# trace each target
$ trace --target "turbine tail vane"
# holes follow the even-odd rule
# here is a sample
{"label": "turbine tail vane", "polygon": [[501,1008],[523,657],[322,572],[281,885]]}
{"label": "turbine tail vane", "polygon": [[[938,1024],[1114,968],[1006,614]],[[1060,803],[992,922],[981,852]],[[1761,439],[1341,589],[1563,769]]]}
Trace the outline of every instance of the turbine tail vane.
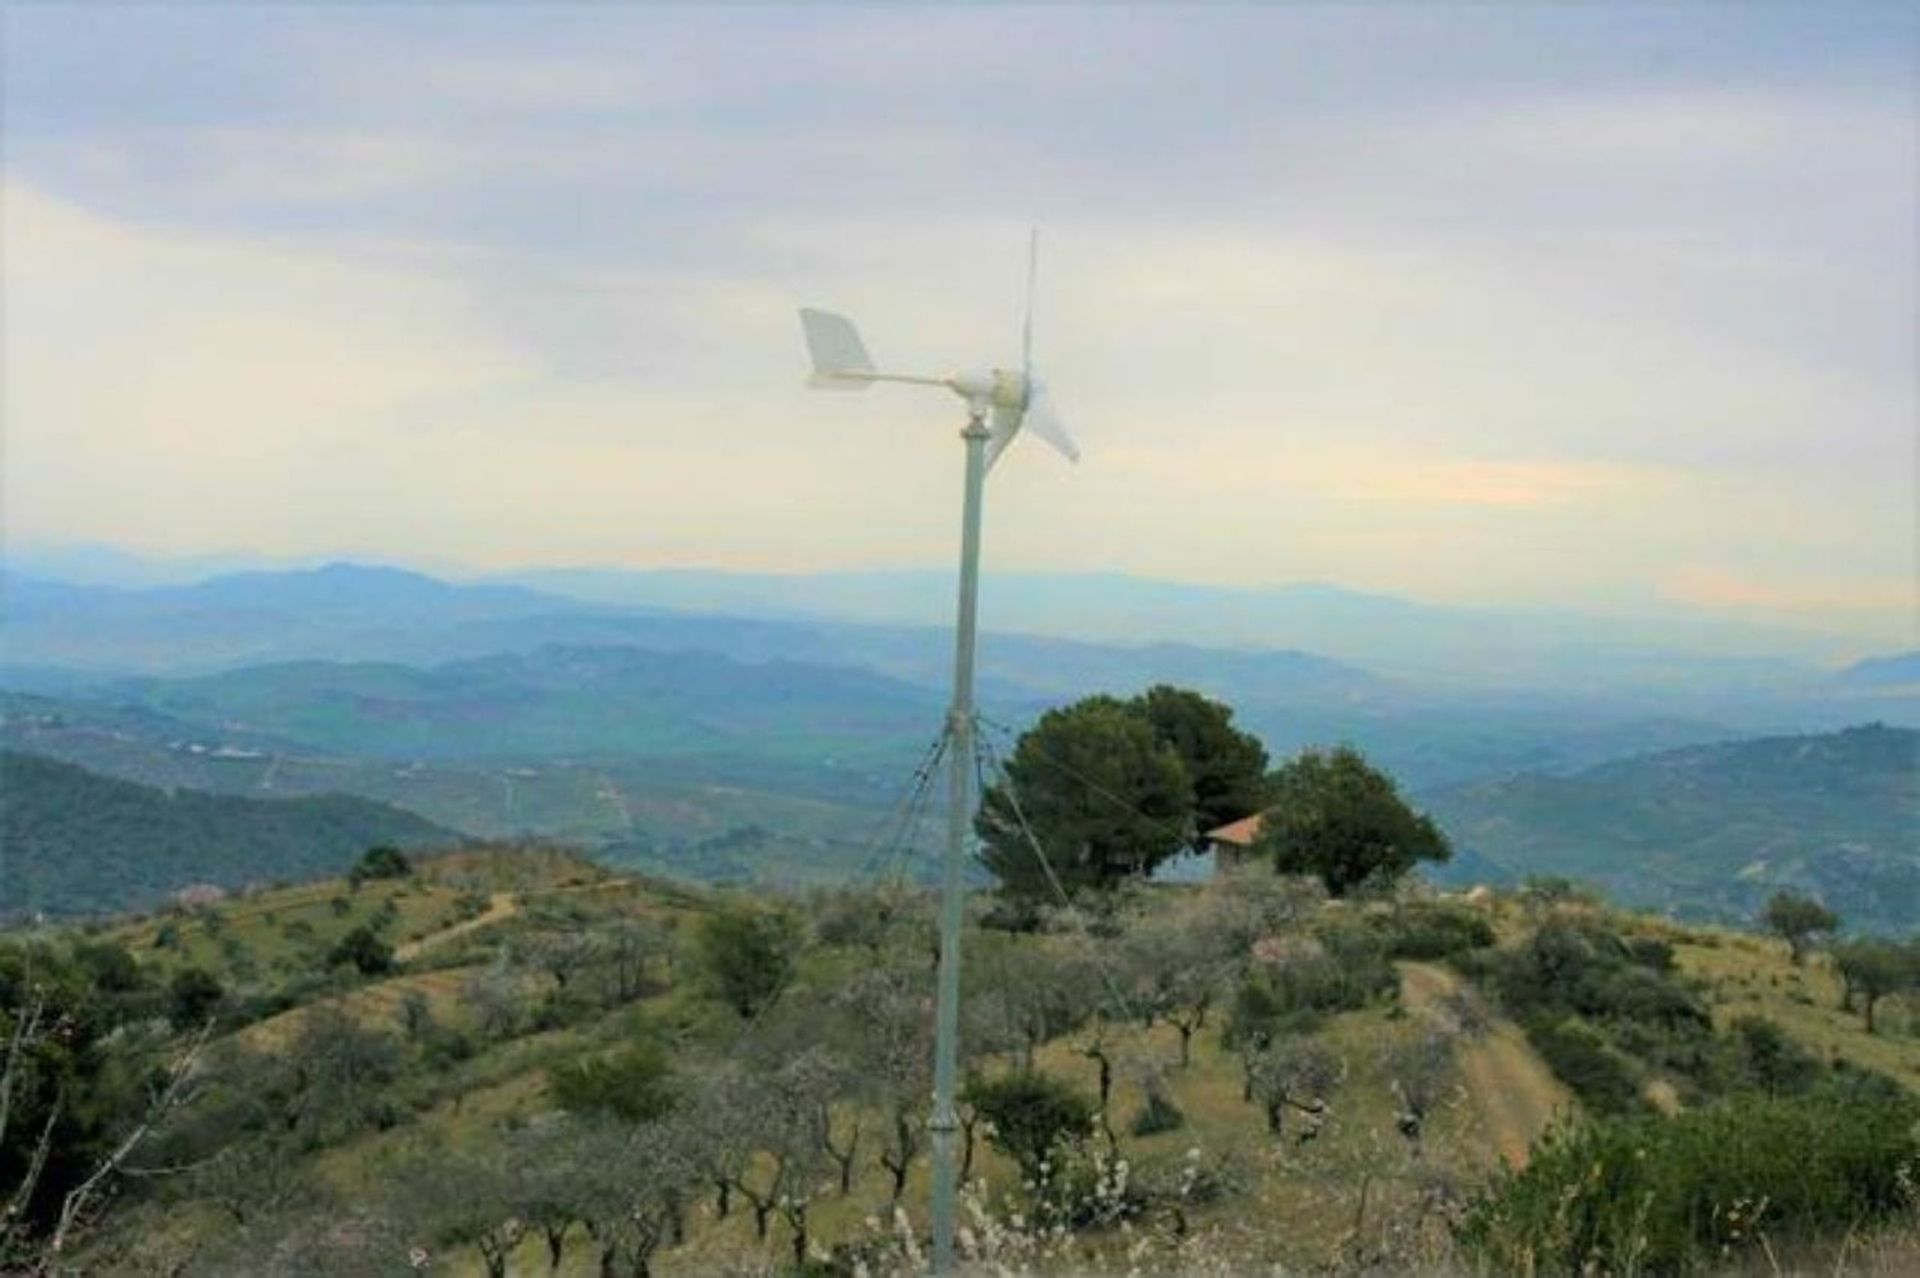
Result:
{"label": "turbine tail vane", "polygon": [[854,390],[865,389],[874,380],[875,366],[855,326],[846,316],[811,308],[801,308],[800,316],[812,363],[812,373],[807,384],[816,388]]}

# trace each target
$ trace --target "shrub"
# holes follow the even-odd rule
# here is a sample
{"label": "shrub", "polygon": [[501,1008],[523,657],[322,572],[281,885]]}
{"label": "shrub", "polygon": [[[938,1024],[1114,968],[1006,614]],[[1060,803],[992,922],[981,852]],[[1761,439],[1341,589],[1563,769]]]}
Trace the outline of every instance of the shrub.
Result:
{"label": "shrub", "polygon": [[1456,906],[1428,903],[1414,903],[1378,920],[1377,925],[1384,930],[1383,941],[1389,956],[1395,959],[1435,960],[1447,959],[1468,951],[1493,945],[1496,938],[1491,924],[1477,912]]}
{"label": "shrub", "polygon": [[185,967],[176,972],[169,987],[170,1003],[169,1018],[175,1027],[181,1029],[193,1028],[213,1016],[225,999],[225,990],[219,980],[210,973],[199,967]]}
{"label": "shrub", "polygon": [[1096,1108],[1088,1098],[1063,1081],[1041,1072],[1027,1071],[992,1079],[976,1078],[967,1084],[965,1098],[991,1126],[991,1141],[1019,1165],[1026,1180],[1041,1180],[1041,1166],[1060,1147],[1083,1140],[1093,1129]]}
{"label": "shrub", "polygon": [[654,1043],[646,1041],[608,1056],[586,1058],[558,1065],[550,1072],[551,1086],[556,1102],[564,1109],[581,1114],[605,1113],[634,1122],[648,1122],[665,1114],[675,1103],[671,1068],[664,1050]]}
{"label": "shrub", "polygon": [[349,881],[356,889],[362,882],[372,880],[403,879],[411,876],[413,868],[407,856],[396,847],[380,845],[368,849],[349,873]]}
{"label": "shrub", "polygon": [[1736,1051],[1743,1083],[1772,1095],[1798,1094],[1814,1086],[1825,1072],[1821,1061],[1786,1035],[1774,1022],[1758,1015],[1742,1015],[1732,1023],[1730,1037]]}
{"label": "shrub", "polygon": [[1186,1116],[1162,1089],[1155,1087],[1148,1090],[1145,1106],[1136,1114],[1128,1128],[1135,1137],[1143,1137],[1179,1129],[1186,1124]]}
{"label": "shrub", "polygon": [[698,934],[699,953],[706,973],[717,995],[743,1019],[751,1018],[778,997],[792,977],[801,940],[796,923],[789,915],[729,907],[702,920]]}
{"label": "shrub", "polygon": [[370,927],[361,925],[348,932],[329,953],[328,966],[350,965],[363,975],[377,975],[390,971],[394,962],[393,949],[378,937]]}
{"label": "shrub", "polygon": [[1555,1020],[1539,1015],[1522,1022],[1528,1039],[1554,1073],[1594,1112],[1605,1115],[1624,1115],[1642,1110],[1643,1103],[1634,1071],[1624,1057],[1610,1048],[1596,1032],[1573,1018]]}
{"label": "shrub", "polygon": [[1618,1119],[1554,1129],[1537,1145],[1524,1171],[1503,1174],[1471,1207],[1457,1232],[1460,1241],[1497,1271],[1565,1275],[1595,1272],[1687,1274],[1761,1237],[1805,1236],[1887,1217],[1904,1204],[1906,1183],[1920,1151],[1912,1130],[1920,1105],[1911,1097],[1857,1086],[1823,1089],[1803,1097],[1723,1104],[1671,1118]]}

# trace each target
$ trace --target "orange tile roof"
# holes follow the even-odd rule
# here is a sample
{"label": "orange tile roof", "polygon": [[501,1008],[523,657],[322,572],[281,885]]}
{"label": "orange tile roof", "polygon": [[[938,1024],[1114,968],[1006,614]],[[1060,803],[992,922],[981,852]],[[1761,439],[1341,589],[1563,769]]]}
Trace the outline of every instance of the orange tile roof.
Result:
{"label": "orange tile roof", "polygon": [[1227,824],[1207,832],[1206,838],[1211,842],[1224,843],[1242,847],[1251,847],[1258,838],[1264,823],[1264,814],[1255,814]]}

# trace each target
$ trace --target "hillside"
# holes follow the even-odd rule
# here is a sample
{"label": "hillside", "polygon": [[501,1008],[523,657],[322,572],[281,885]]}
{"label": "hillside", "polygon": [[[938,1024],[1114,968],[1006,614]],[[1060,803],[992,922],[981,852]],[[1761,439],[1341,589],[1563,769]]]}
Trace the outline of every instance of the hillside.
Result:
{"label": "hillside", "polygon": [[0,575],[0,596],[6,607],[7,661],[12,664],[100,671],[201,670],[302,657],[360,654],[385,649],[420,631],[550,610],[563,602],[530,590],[504,586],[459,586],[406,570],[349,564],[333,564],[305,571],[230,573],[190,584],[131,589],[72,584],[9,572]]}
{"label": "hillside", "polygon": [[1458,844],[1514,876],[1562,875],[1597,883],[1617,900],[1697,918],[1748,918],[1773,890],[1790,886],[1818,894],[1856,929],[1907,930],[1920,923],[1920,732],[1874,724],[1829,734],[1777,737],[1693,747],[1619,760],[1563,777],[1523,775],[1433,795],[1431,809]]}
{"label": "hillside", "polygon": [[[1364,647],[1322,647],[1359,631],[1429,633],[1427,609],[1320,588],[1282,591],[1278,610],[1245,612],[1255,595],[1123,580],[1085,582],[1110,613],[1125,602],[1159,633],[1150,641],[1093,641],[1013,631],[1058,628],[1019,605],[1051,582],[1040,577],[983,603],[979,677],[983,707],[1005,721],[1096,690],[1128,695],[1153,682],[1179,683],[1232,703],[1275,752],[1346,740],[1375,756],[1418,793],[1516,771],[1568,771],[1627,754],[1792,727],[1820,730],[1870,718],[1913,720],[1911,689],[1850,686],[1811,666],[1636,647],[1566,650],[1553,659],[1580,669],[1578,679],[1460,679],[1437,661],[1384,674],[1362,663]],[[88,587],[10,576],[0,686],[67,697],[118,698],[114,674],[142,673],[171,684],[184,675],[227,675],[242,667],[290,669],[316,662],[444,673],[447,667],[562,651],[648,651],[655,661],[705,659],[690,681],[749,686],[759,668],[833,670],[907,686],[934,707],[923,729],[937,725],[950,674],[952,635],[944,612],[903,612],[883,625],[837,595],[832,580],[784,580],[779,606],[755,594],[662,600],[738,608],[729,612],[673,612],[588,575],[539,580],[550,589],[441,580],[385,568],[337,564],[308,572],[262,572],[149,589]],[[710,697],[660,705],[663,722],[639,713],[596,729],[583,752],[712,746],[741,715],[741,705]],[[721,751],[762,768],[791,765],[791,752],[734,734]],[[396,725],[370,735],[375,747],[445,754],[432,734],[409,741]],[[831,736],[836,706],[808,706],[804,694],[786,712],[821,715],[802,735]],[[1230,614],[1255,625],[1227,646],[1205,619]],[[1350,627],[1322,631],[1299,617],[1357,610]],[[1502,618],[1473,618],[1462,633],[1508,633]],[[926,594],[940,574],[905,574],[913,597]],[[454,733],[490,740],[457,714]],[[351,734],[333,740],[345,751],[362,750]],[[544,831],[572,838],[579,820]]]}
{"label": "hillside", "polygon": [[441,825],[492,839],[534,834],[592,848],[607,863],[705,881],[799,884],[860,879],[876,871],[876,838],[900,790],[903,774],[804,763],[780,764],[750,755],[675,759],[644,755],[593,761],[545,758],[397,762],[329,751],[228,725],[196,723],[119,701],[0,692],[0,747],[62,760],[106,775],[168,789],[180,787],[259,799],[336,794],[356,795],[418,813]]}
{"label": "hillside", "polygon": [[281,736],[320,750],[400,760],[548,759],[558,757],[761,758],[774,763],[854,766],[922,741],[938,721],[938,694],[861,671],[791,662],[743,663],[706,653],[614,648],[550,647],[420,668],[394,663],[304,662],[252,667],[192,679],[131,681],[114,687],[116,694],[171,716]]}
{"label": "hillside", "polygon": [[[196,967],[211,974],[220,1024],[190,1113],[155,1137],[151,1158],[198,1168],[165,1184],[133,1179],[84,1259],[108,1274],[162,1265],[215,1276],[368,1272],[417,1246],[447,1275],[602,1272],[602,1247],[634,1247],[616,1273],[780,1275],[796,1247],[887,1275],[914,1272],[892,1227],[894,1139],[922,1130],[931,976],[922,936],[931,902],[893,891],[748,898],[611,875],[564,853],[498,847],[419,859],[402,879],[293,886],[76,938],[75,960],[115,974],[94,996],[137,1016]],[[1021,1220],[1035,1206],[1008,1145],[968,1119],[977,1189],[967,1214],[997,1273],[1481,1273],[1449,1229],[1569,1115],[1672,1113],[1755,1102],[1757,1086],[1806,1090],[1872,1070],[1910,1087],[1920,1080],[1911,995],[1887,1000],[1878,1034],[1866,1034],[1824,961],[1797,968],[1779,943],[1522,894],[1469,907],[1409,891],[1362,906],[1324,902],[1301,885],[1267,876],[1138,895],[1092,930],[1064,914],[1026,935],[969,927],[964,1046],[970,1075],[1007,1078],[1028,1064],[1090,1102],[1110,1072],[1106,1125],[1056,1152],[1069,1168],[1130,1167],[1061,1233]],[[789,973],[771,984],[714,965],[716,920],[790,920],[774,951]],[[1850,1232],[1848,1266],[1802,1235],[1774,1239],[1827,1273],[1901,1272],[1851,1266],[1872,1255],[1903,1256],[1898,1242]],[[386,939],[394,966],[362,973],[326,957],[342,936],[363,927]],[[911,1145],[898,1201],[913,1229],[924,1229],[927,1151]],[[618,1211],[649,1203],[639,1236],[604,1231],[601,1174],[619,1180]],[[1528,975],[1551,953],[1559,975],[1540,986]],[[1267,1117],[1265,1096],[1292,1095]]]}
{"label": "hillside", "polygon": [[278,800],[246,799],[191,790],[166,791],[95,774],[77,766],[34,755],[0,751],[0,863],[6,867],[0,894],[0,918],[35,914],[66,915],[114,912],[154,905],[179,888],[202,883],[228,888],[274,880],[302,879],[343,869],[371,845],[390,844],[410,847],[446,843],[457,835],[413,813],[364,799],[337,795]]}

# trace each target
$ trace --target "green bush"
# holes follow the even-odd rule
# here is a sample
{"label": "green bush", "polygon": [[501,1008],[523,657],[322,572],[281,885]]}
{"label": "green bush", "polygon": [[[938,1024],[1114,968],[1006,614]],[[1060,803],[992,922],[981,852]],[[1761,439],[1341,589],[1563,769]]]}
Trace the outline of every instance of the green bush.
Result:
{"label": "green bush", "polygon": [[1388,956],[1395,959],[1440,960],[1493,945],[1496,938],[1491,924],[1480,914],[1470,909],[1434,903],[1413,903],[1377,920]]}
{"label": "green bush", "polygon": [[1129,1129],[1134,1136],[1143,1137],[1179,1129],[1185,1125],[1186,1117],[1169,1096],[1157,1089],[1149,1089],[1145,1106],[1137,1113],[1131,1122]]}
{"label": "green bush", "polygon": [[1554,1073],[1593,1112],[1604,1115],[1634,1114],[1644,1108],[1636,1075],[1627,1060],[1607,1045],[1600,1035],[1577,1020],[1536,1016],[1522,1022],[1528,1039]]}
{"label": "green bush", "polygon": [[389,845],[378,845],[368,849],[357,864],[348,872],[349,883],[357,889],[363,881],[390,879],[404,879],[412,875],[413,868],[408,857],[397,848]]}
{"label": "green bush", "polygon": [[348,931],[331,951],[328,958],[328,966],[350,965],[363,975],[379,975],[391,970],[394,963],[394,953],[392,947],[382,940],[365,924]]}
{"label": "green bush", "polygon": [[583,1058],[556,1066],[550,1073],[551,1090],[558,1105],[577,1114],[610,1114],[634,1122],[646,1122],[663,1116],[675,1103],[671,1066],[664,1050],[654,1042],[642,1042],[608,1056]]}
{"label": "green bush", "polygon": [[1770,1020],[1750,1013],[1733,1021],[1729,1038],[1735,1050],[1740,1083],[1775,1096],[1798,1094],[1815,1086],[1826,1072],[1822,1061],[1795,1042]]}
{"label": "green bush", "polygon": [[1688,1274],[1753,1244],[1759,1239],[1805,1238],[1887,1217],[1905,1204],[1905,1186],[1920,1152],[1913,1130],[1920,1101],[1868,1085],[1830,1086],[1798,1098],[1727,1103],[1671,1118],[1616,1119],[1554,1129],[1537,1145],[1524,1171],[1503,1174],[1471,1207],[1458,1230],[1459,1241],[1497,1272],[1528,1272],[1545,1276],[1596,1273]]}
{"label": "green bush", "polygon": [[1018,1164],[1028,1181],[1042,1180],[1041,1165],[1064,1146],[1084,1139],[1093,1129],[1096,1108],[1088,1098],[1062,1080],[1040,1072],[1021,1072],[997,1078],[975,1078],[968,1082],[964,1097],[991,1126],[991,1141]]}
{"label": "green bush", "polygon": [[793,976],[802,940],[797,922],[789,914],[733,906],[714,913],[701,921],[696,939],[700,958],[714,992],[743,1019],[751,1019],[780,995]]}
{"label": "green bush", "polygon": [[169,1019],[176,1029],[193,1029],[215,1015],[226,997],[225,989],[217,978],[198,966],[183,968],[176,972],[169,987],[170,1002]]}

